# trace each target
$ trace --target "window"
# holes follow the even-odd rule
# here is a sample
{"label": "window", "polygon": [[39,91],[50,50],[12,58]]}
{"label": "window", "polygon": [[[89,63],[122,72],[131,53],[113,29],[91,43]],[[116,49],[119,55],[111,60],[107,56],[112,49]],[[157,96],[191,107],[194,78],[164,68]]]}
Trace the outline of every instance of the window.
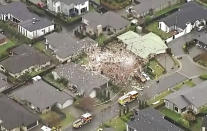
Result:
{"label": "window", "polygon": [[174,109],[177,113],[178,112],[178,108],[176,107],[174,107]]}

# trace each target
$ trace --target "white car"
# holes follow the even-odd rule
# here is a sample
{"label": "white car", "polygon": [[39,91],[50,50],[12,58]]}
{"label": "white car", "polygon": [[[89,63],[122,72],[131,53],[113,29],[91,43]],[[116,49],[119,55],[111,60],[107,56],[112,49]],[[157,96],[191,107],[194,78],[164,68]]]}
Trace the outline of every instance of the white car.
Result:
{"label": "white car", "polygon": [[148,82],[150,79],[150,78],[146,73],[142,72],[142,74],[146,79]]}

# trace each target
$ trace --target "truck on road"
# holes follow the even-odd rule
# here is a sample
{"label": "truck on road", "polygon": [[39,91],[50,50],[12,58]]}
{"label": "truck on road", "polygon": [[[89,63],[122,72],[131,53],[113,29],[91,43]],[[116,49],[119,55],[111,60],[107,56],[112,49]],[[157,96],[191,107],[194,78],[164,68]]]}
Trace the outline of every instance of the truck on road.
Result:
{"label": "truck on road", "polygon": [[88,123],[91,122],[92,118],[92,114],[88,113],[84,113],[86,114],[81,115],[81,117],[77,120],[74,122],[73,123],[73,128],[79,128]]}
{"label": "truck on road", "polygon": [[136,91],[131,91],[129,92],[118,99],[118,101],[120,105],[124,105],[133,101],[136,99],[137,99],[138,95],[138,92]]}

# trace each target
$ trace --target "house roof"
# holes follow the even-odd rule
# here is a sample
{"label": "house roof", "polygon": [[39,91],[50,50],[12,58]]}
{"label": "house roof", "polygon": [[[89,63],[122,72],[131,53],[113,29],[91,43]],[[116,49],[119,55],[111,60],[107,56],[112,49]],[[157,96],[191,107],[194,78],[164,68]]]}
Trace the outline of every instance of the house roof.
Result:
{"label": "house roof", "polygon": [[41,111],[47,108],[48,107],[55,105],[57,103],[63,104],[68,100],[72,99],[72,97],[65,93],[59,91],[42,80],[38,80],[40,81],[34,81],[33,83],[21,88],[21,89],[14,91],[11,96],[15,98],[16,99],[18,99],[29,102],[36,107],[38,107]]}
{"label": "house roof", "polygon": [[8,88],[12,86],[7,82],[7,78],[4,74],[0,73],[0,92],[2,88],[4,91],[4,88]]}
{"label": "house roof", "polygon": [[134,6],[135,11],[139,14],[145,13],[149,11],[151,9],[155,9],[159,8],[163,5],[168,5],[169,1],[170,2],[174,0],[139,0],[140,3]]}
{"label": "house roof", "polygon": [[55,71],[58,75],[63,77],[69,80],[70,83],[77,86],[77,88],[81,93],[85,93],[86,95],[90,95],[89,94],[93,89],[98,88],[99,88],[105,84],[109,81],[109,79],[99,74],[92,72],[87,71],[85,68],[80,66],[80,65],[72,63],[67,63],[69,64],[62,65],[58,67],[55,70]]}
{"label": "house roof", "polygon": [[196,39],[206,45],[207,45],[207,34],[206,33],[201,35],[200,34],[197,38],[196,36]]}
{"label": "house roof", "polygon": [[[19,24],[20,25],[24,28],[28,30],[28,31],[32,31],[40,29],[48,26],[53,24],[52,22],[46,19],[42,18],[35,14],[29,11],[26,5],[27,4],[25,4],[21,2],[13,2],[11,3],[10,3],[6,5],[1,5],[0,8],[0,14],[11,14],[16,18],[21,21]],[[36,20],[35,24],[33,19],[34,18],[36,19],[35,22]],[[38,19],[38,23],[37,21]]]}
{"label": "house roof", "polygon": [[22,45],[13,49],[12,51],[14,55],[1,62],[0,63],[7,71],[14,74],[19,73],[24,70],[36,65],[41,65],[45,64],[50,61],[50,58],[41,53],[33,48],[25,44]]}
{"label": "house roof", "polygon": [[177,105],[182,107],[187,106],[192,104],[193,105],[197,107],[198,108],[199,108],[207,104],[207,94],[206,96],[207,90],[207,81],[206,81],[204,82],[203,82],[197,85],[193,88],[191,88],[180,90],[167,96],[165,99]]}
{"label": "house roof", "polygon": [[85,2],[89,0],[57,0],[55,1],[60,1],[68,5],[74,4],[74,5],[86,3]]}
{"label": "house roof", "polygon": [[201,5],[193,1],[189,2],[180,7],[180,9],[174,13],[160,20],[161,21],[163,21],[166,25],[170,27],[174,25],[177,25],[179,28],[184,29],[186,28],[186,24],[189,22],[191,23],[195,23],[195,21],[203,19],[207,19],[207,9],[206,9]]}
{"label": "house roof", "polygon": [[132,31],[129,31],[125,33],[119,36],[118,35],[118,39],[122,41],[123,43],[127,45],[127,49],[131,51],[135,54],[141,57],[142,58],[147,59],[150,54],[157,54],[164,53],[167,48],[167,47],[164,42],[160,37],[153,33],[152,32],[147,34],[143,36],[140,35]]}
{"label": "house roof", "polygon": [[107,12],[103,14],[102,14],[95,12],[90,12],[83,16],[83,18],[87,20],[88,22],[89,20],[89,25],[95,28],[96,27],[99,25],[102,25],[103,27],[110,26],[115,29],[121,29],[129,25],[130,23],[129,21],[123,18],[119,15],[118,14],[111,11],[109,11]]}
{"label": "house roof", "polygon": [[[77,40],[73,37],[72,36],[65,33],[53,33],[49,35],[48,35],[45,37],[47,40],[49,44],[50,45],[51,45],[54,50],[55,54],[59,56],[57,57],[64,58],[65,58],[73,55],[79,53],[83,49],[90,46],[92,42],[93,41],[89,38],[84,38],[83,40],[79,41]],[[84,41],[86,42],[83,42]]]}
{"label": "house roof", "polygon": [[6,129],[11,130],[13,129],[25,125],[23,126],[28,126],[34,123],[40,119],[37,116],[23,108],[23,107],[16,103],[15,102],[4,95],[2,94],[0,94],[0,120],[4,121],[3,122],[2,124]]}
{"label": "house roof", "polygon": [[183,130],[166,120],[165,120],[163,115],[158,111],[152,108],[148,108],[143,110],[138,111],[138,114],[136,115],[134,120],[127,122],[128,126],[134,129],[141,131],[183,131]]}
{"label": "house roof", "polygon": [[31,32],[36,30],[40,29],[53,25],[53,23],[47,19],[46,18],[36,17],[35,18],[29,19],[19,23],[19,25]]}

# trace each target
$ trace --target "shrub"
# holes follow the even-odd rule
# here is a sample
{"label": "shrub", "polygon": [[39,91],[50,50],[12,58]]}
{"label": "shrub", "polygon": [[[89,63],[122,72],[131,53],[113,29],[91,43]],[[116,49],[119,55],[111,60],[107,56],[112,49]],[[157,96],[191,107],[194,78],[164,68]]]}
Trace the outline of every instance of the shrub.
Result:
{"label": "shrub", "polygon": [[207,74],[202,74],[204,75],[200,75],[199,78],[203,80],[207,80]]}

